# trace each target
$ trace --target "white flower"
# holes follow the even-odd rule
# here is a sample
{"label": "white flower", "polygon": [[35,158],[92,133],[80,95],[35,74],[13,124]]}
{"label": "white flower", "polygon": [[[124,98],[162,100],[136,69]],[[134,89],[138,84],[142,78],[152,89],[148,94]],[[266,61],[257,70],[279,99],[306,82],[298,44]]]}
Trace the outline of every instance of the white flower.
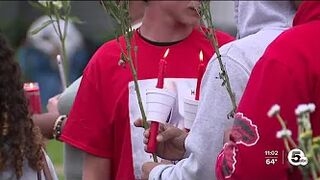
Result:
{"label": "white flower", "polygon": [[295,113],[298,117],[299,116],[305,112],[308,111],[309,108],[308,107],[306,104],[302,104],[298,105],[299,106],[295,109]]}
{"label": "white flower", "polygon": [[298,105],[298,106],[295,111],[295,113],[297,116],[301,116],[303,113],[310,112],[314,112],[315,110],[315,105],[312,103],[308,103],[310,104],[302,104]]}
{"label": "white flower", "polygon": [[56,9],[61,9],[62,7],[63,6],[61,1],[52,1],[53,5],[56,7],[58,8]]}
{"label": "white flower", "polygon": [[314,103],[309,103],[308,106],[310,112],[314,112],[316,107]]}
{"label": "white flower", "polygon": [[51,2],[53,2],[52,3],[57,9],[61,9],[62,7],[63,6],[61,1],[46,1],[39,0],[38,3],[45,7],[48,7],[50,3]]}
{"label": "white flower", "polygon": [[42,1],[40,0],[37,2],[43,6],[47,7],[49,5],[49,1]]}
{"label": "white flower", "polygon": [[274,104],[270,109],[267,114],[269,116],[267,117],[271,117],[270,118],[274,116],[280,112],[280,106],[278,104]]}
{"label": "white flower", "polygon": [[283,129],[279,131],[277,131],[276,137],[280,139],[281,138],[288,137],[292,135],[292,134],[291,130],[287,129]]}

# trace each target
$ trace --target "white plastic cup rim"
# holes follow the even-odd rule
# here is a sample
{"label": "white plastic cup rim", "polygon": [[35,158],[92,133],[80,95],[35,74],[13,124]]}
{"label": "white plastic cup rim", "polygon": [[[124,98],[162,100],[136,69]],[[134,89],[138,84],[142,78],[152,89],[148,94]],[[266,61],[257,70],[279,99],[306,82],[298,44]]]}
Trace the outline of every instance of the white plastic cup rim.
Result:
{"label": "white plastic cup rim", "polygon": [[172,110],[176,98],[176,94],[171,92],[170,91],[166,89],[161,89],[156,88],[152,89],[148,89],[146,93],[147,113],[147,121],[154,121],[162,123],[166,122],[171,110]]}
{"label": "white plastic cup rim", "polygon": [[196,117],[198,106],[199,101],[193,99],[188,97],[185,97],[184,100],[184,127],[187,129],[191,129],[191,127]]}
{"label": "white plastic cup rim", "polygon": [[196,114],[197,112],[199,102],[200,101],[189,98],[185,97],[184,100],[184,112],[187,112]]}

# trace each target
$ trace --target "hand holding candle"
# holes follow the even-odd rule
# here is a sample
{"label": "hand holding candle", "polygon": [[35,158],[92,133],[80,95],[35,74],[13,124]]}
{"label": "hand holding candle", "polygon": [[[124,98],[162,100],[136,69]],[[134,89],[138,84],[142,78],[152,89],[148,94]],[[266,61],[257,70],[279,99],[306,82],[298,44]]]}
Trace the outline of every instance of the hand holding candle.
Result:
{"label": "hand holding candle", "polygon": [[[156,135],[157,137],[159,126],[159,122],[153,121],[152,121],[150,127],[150,133],[149,140],[147,146],[147,151],[151,153],[155,153],[157,148]],[[164,86],[164,81],[165,71],[166,65],[167,63],[165,59],[167,56],[169,52],[169,49],[167,49],[162,59],[160,59],[159,66],[158,79],[157,83],[156,88],[162,89]]]}

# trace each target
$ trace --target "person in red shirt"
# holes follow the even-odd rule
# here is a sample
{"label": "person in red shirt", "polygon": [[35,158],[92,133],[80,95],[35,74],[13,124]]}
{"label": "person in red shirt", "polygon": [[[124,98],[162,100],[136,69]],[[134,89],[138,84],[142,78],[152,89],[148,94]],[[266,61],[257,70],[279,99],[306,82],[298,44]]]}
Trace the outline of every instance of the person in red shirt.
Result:
{"label": "person in red shirt", "polygon": [[[272,43],[269,46],[254,68],[243,96],[240,102],[233,127],[230,135],[231,141],[225,144],[224,149],[218,157],[216,169],[218,179],[293,179],[302,179],[301,175],[297,166],[290,165],[287,159],[287,154],[283,140],[276,137],[277,131],[283,129],[277,119],[268,117],[267,113],[274,104],[278,104],[281,108],[281,115],[286,121],[287,128],[291,130],[293,139],[297,140],[297,131],[298,127],[295,114],[295,110],[299,104],[315,103],[316,111],[311,114],[311,123],[313,130],[313,137],[320,136],[320,98],[319,94],[320,90],[320,58],[319,54],[320,48],[320,2],[316,1],[302,1],[295,16],[293,23],[293,27],[283,33]],[[271,155],[275,156],[277,160],[270,164],[266,163],[266,158]]]}
{"label": "person in red shirt", "polygon": [[[121,50],[116,40],[112,40],[101,46],[94,55],[85,69],[77,96],[60,139],[86,152],[84,160],[83,179],[141,179],[141,166],[143,162],[150,161],[150,154],[145,153],[143,147],[143,129],[134,127],[133,122],[140,117],[140,114],[132,81],[132,76],[129,67],[118,66]],[[135,43],[138,48],[136,68],[138,72],[138,77],[143,100],[145,100],[145,90],[151,87],[155,87],[159,61],[169,47],[170,51],[166,59],[167,63],[166,70],[166,80],[170,80],[175,86],[178,96],[178,102],[173,109],[169,123],[179,127],[183,127],[181,108],[182,100],[184,96],[195,90],[195,87],[199,61],[199,52],[203,50],[205,66],[215,51],[202,32],[207,30],[199,26],[199,16],[197,12],[199,1],[148,1],[141,27],[134,34]],[[217,37],[220,46],[233,40],[234,38],[218,30]],[[120,36],[120,44],[124,47],[124,39]]]}

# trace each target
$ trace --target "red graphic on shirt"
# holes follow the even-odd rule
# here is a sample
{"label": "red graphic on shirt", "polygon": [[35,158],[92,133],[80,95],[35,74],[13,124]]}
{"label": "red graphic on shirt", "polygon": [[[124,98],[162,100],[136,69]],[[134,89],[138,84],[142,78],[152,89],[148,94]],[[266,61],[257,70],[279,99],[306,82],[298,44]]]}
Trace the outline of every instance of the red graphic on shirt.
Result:
{"label": "red graphic on shirt", "polygon": [[241,113],[237,113],[235,116],[234,120],[234,124],[230,133],[230,137],[231,141],[226,143],[223,148],[217,159],[216,173],[217,179],[223,179],[230,178],[233,173],[234,173],[237,160],[236,161],[236,156],[238,149],[237,145],[241,144],[247,146],[252,146],[256,144],[259,139],[258,129],[256,125],[253,124],[251,120],[246,117]]}
{"label": "red graphic on shirt", "polygon": [[256,125],[252,124],[252,121],[246,117],[241,113],[238,113],[235,115],[234,124],[231,131],[230,136],[231,141],[235,142],[237,144],[242,144],[248,146],[250,146],[255,145],[259,138],[258,130]]}
{"label": "red graphic on shirt", "polygon": [[224,145],[222,152],[219,155],[217,159],[217,164],[222,166],[216,166],[216,173],[217,179],[221,179],[228,178],[232,175],[235,170],[236,159],[235,159],[237,148],[236,144],[234,142],[230,141]]}

